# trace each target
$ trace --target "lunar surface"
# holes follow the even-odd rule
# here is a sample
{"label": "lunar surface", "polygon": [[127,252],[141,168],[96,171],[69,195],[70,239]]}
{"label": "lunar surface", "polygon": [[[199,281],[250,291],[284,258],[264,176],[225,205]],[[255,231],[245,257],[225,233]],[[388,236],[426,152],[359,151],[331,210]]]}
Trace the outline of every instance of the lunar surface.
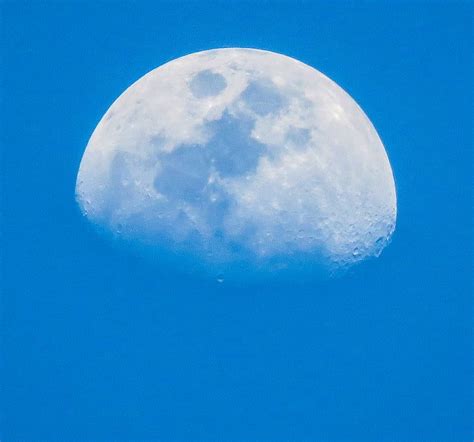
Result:
{"label": "lunar surface", "polygon": [[396,221],[396,193],[391,167],[382,143],[369,119],[351,97],[334,82],[313,68],[289,57],[267,51],[234,48],[204,51],[176,59],[148,73],[131,86],[113,103],[93,132],[82,159],[76,183],[76,196],[82,212],[95,226],[126,243],[137,243],[152,253],[181,257],[211,268],[231,268],[234,264],[271,271],[294,267],[345,267],[370,257],[378,256],[390,240]]}

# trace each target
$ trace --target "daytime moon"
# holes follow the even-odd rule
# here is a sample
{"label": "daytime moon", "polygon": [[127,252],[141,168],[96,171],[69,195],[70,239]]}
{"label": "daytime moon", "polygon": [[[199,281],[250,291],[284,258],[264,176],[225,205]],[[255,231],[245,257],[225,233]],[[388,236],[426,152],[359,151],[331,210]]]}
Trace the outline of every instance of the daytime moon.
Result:
{"label": "daytime moon", "polygon": [[295,59],[273,52],[251,49],[229,48],[205,51],[181,57],[151,71],[123,92],[107,111],[92,134],[80,164],[76,186],[76,197],[83,214],[102,231],[125,243],[138,243],[145,249],[197,262],[209,268],[229,268],[236,264],[271,272],[294,267],[346,267],[370,257],[377,257],[389,242],[396,223],[396,194],[392,170],[382,142],[370,121],[354,100],[339,86],[317,70]]}

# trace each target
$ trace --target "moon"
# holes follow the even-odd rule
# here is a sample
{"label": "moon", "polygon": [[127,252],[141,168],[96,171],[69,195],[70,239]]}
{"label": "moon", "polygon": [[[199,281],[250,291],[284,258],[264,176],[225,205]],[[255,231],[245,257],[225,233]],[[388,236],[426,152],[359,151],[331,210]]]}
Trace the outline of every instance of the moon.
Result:
{"label": "moon", "polygon": [[208,269],[247,268],[271,273],[289,269],[344,268],[371,257],[378,257],[395,230],[397,205],[393,174],[384,146],[370,121],[358,105],[341,87],[317,70],[293,58],[272,52],[253,49],[227,48],[198,52],[170,61],[145,75],[123,92],[103,116],[88,142],[77,176],[76,199],[83,213],[92,224],[125,244],[138,244],[144,250],[177,258],[176,263],[192,262]]}

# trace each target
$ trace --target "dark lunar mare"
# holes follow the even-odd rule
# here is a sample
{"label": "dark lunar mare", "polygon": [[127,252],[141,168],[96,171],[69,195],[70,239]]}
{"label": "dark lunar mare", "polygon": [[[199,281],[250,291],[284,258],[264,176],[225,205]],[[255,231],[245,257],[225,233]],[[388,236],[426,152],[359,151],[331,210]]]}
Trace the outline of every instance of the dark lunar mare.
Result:
{"label": "dark lunar mare", "polygon": [[213,134],[210,139],[205,145],[191,144],[184,144],[179,146],[171,152],[162,154],[160,159],[161,169],[155,178],[154,185],[157,191],[171,200],[193,204],[198,203],[200,207],[205,213],[210,225],[220,226],[232,203],[230,195],[226,193],[218,182],[213,181],[211,177],[217,174],[217,179],[235,178],[253,174],[257,167],[259,158],[267,152],[267,147],[250,136],[254,126],[254,120],[249,118],[235,117],[225,112],[219,120],[206,123],[205,130]]}

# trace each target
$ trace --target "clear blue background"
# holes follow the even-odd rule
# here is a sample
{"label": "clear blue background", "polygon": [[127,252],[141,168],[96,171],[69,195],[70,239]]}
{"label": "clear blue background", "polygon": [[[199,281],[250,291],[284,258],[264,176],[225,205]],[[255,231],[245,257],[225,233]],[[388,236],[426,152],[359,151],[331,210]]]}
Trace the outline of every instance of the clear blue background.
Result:
{"label": "clear blue background", "polygon": [[[77,439],[284,439],[372,441],[389,440],[472,441],[472,221],[472,3],[440,2],[367,3],[327,2],[69,2],[1,2],[1,123],[2,393],[1,439]],[[79,213],[74,198],[75,179],[82,153],[93,129],[110,104],[129,85],[151,69],[171,59],[195,51],[224,46],[257,47],[290,55],[319,69],[345,88],[369,115],[386,146],[396,178],[399,215],[395,237],[380,259],[362,265],[342,279],[293,287],[274,284],[245,288],[162,275],[156,268],[111,247],[94,233]]]}

